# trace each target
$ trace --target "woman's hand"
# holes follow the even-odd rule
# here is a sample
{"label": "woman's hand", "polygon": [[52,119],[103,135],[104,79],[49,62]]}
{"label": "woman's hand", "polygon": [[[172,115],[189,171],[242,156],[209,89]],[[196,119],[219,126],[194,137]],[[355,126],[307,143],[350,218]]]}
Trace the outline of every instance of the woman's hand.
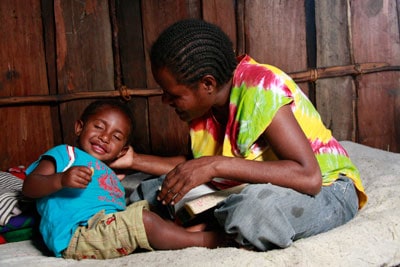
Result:
{"label": "woman's hand", "polygon": [[109,164],[110,167],[114,169],[131,169],[134,163],[134,158],[138,156],[137,155],[132,146],[129,146],[128,150],[125,155],[117,159]]}
{"label": "woman's hand", "polygon": [[212,164],[216,161],[212,159],[217,157],[201,157],[201,158],[190,160],[179,164],[167,174],[162,186],[161,190],[158,196],[158,200],[162,201],[163,205],[169,204],[173,205],[181,200],[183,196],[187,193],[192,189],[198,186],[206,183],[210,181],[214,178],[214,170]]}

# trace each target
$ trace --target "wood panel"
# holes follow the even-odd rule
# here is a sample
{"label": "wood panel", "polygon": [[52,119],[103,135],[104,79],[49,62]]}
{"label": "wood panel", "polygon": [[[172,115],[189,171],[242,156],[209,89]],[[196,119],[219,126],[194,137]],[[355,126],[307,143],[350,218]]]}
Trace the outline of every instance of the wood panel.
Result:
{"label": "wood panel", "polygon": [[[55,31],[54,10],[54,0],[41,0],[41,9],[43,25],[43,32],[44,42],[45,56],[47,75],[49,94],[56,95],[57,93],[57,68]],[[51,112],[51,126],[52,124],[54,143],[57,144],[62,143],[63,139],[63,135],[60,122],[59,106],[57,105],[50,106]]]}
{"label": "wood panel", "polygon": [[[121,83],[129,88],[145,88],[147,79],[146,75],[144,43],[143,39],[142,22],[142,18],[140,1],[121,0],[116,2],[116,12],[118,23],[118,39],[121,64]],[[133,97],[129,102],[135,119],[134,141],[133,146],[136,151],[142,153],[151,153],[150,136],[148,108],[148,102],[146,97]]]}
{"label": "wood panel", "polygon": [[202,12],[203,16],[202,19],[211,23],[218,25],[230,38],[234,45],[234,49],[236,48],[237,38],[236,26],[235,7],[235,1],[229,0],[206,0],[202,2]]}
{"label": "wood panel", "polygon": [[[108,1],[97,0],[75,1],[70,1],[54,0],[54,8],[56,31],[57,70],[58,90],[59,93],[64,93],[86,91],[105,91],[114,89],[114,76],[112,43],[110,19]],[[92,100],[82,100],[60,104],[60,111],[62,120],[62,128],[65,143],[74,144],[75,140],[75,135],[73,131],[73,127],[76,120],[80,115],[82,111]]]}
{"label": "wood panel", "polygon": [[[279,1],[271,0],[255,0],[245,2],[245,16],[246,52],[258,62],[270,64],[280,68],[287,73],[306,70],[307,66],[306,31],[305,30],[305,1],[299,1],[283,0]],[[300,86],[307,95],[308,93],[308,83],[301,83]]]}
{"label": "wood panel", "polygon": [[[400,108],[399,104],[400,90],[400,72],[385,72],[360,76],[358,80],[358,118],[359,142],[363,144],[382,149],[396,152],[400,152],[400,135],[398,126],[400,123]],[[399,31],[398,16],[396,6],[396,1],[388,0],[378,0],[374,1],[352,1],[351,9],[352,15],[352,23],[354,58],[355,62],[363,62],[372,61],[385,62],[395,65],[400,65],[400,58]]]}
{"label": "wood panel", "polygon": [[[201,18],[219,25],[231,38],[236,46],[238,54],[247,53],[260,62],[276,65],[288,73],[303,71],[313,66],[307,62],[307,53],[314,51],[306,48],[310,39],[306,32],[313,3],[315,7],[317,50],[317,66],[322,67],[370,62],[387,62],[393,65],[400,65],[399,24],[400,0],[370,0],[366,1],[344,0],[335,1],[245,0],[148,0],[144,1],[114,0],[107,1],[97,0],[73,1],[52,0],[0,1],[0,96],[25,96],[55,94],[68,94],[90,91],[115,90],[113,52],[119,52],[122,75],[121,82],[131,88],[145,88],[150,89],[158,87],[151,74],[148,53],[152,43],[163,29],[179,19],[192,17]],[[374,147],[400,152],[400,72],[384,72],[364,74],[353,80],[351,76],[316,80],[316,105],[327,125],[338,139],[349,139]],[[19,164],[27,165],[48,148],[61,142],[74,143],[73,124],[83,109],[91,100],[68,100],[60,105],[44,103],[30,103],[4,105],[0,106],[0,126],[4,132],[0,143],[0,169]],[[172,108],[161,103],[161,97],[137,97],[130,101],[136,120],[135,147],[138,151],[163,155],[173,155],[187,152],[187,124],[179,120]],[[111,19],[109,3],[115,3],[118,22],[118,50],[113,51]],[[301,88],[308,94],[308,83],[300,83]]]}
{"label": "wood panel", "polygon": [[[147,87],[158,87],[152,76],[148,52],[152,44],[164,29],[173,23],[181,19],[188,18],[200,18],[200,1],[174,1],[170,0],[162,1],[152,0],[142,1],[142,13],[147,15],[143,17],[144,40],[146,52],[146,60],[147,82]],[[162,103],[161,97],[149,97],[150,136],[152,149],[154,154],[167,155],[172,155],[186,153],[188,152],[188,128],[186,123],[181,121],[172,108]]]}
{"label": "wood panel", "polygon": [[[317,67],[324,67],[346,65],[353,64],[349,39],[350,35],[348,24],[348,13],[347,11],[349,0],[342,0],[338,1],[315,1],[315,8],[317,35]],[[356,93],[352,76],[327,79],[316,80],[316,106],[326,126],[331,129],[334,136],[339,140],[351,140],[355,141],[356,135],[355,103]]]}
{"label": "wood panel", "polygon": [[[48,94],[48,89],[46,75],[46,67],[44,57],[44,50],[40,0],[17,1],[13,0],[0,1],[0,96],[25,96],[37,94]],[[48,106],[37,105],[27,106],[2,107],[0,111],[0,127],[2,131],[2,137],[0,141],[0,169],[5,171],[8,167],[22,164],[27,166],[43,152],[53,145],[53,135],[50,116],[50,110]]]}

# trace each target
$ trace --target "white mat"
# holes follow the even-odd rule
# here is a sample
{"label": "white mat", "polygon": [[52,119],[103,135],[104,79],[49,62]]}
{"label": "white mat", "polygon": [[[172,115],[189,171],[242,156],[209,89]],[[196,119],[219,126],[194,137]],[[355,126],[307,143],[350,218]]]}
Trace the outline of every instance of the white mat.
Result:
{"label": "white mat", "polygon": [[139,253],[116,259],[108,260],[86,260],[78,261],[61,259],[45,256],[28,241],[19,242],[0,245],[0,266],[111,266],[197,266],[201,267],[214,266],[356,266],[393,266],[400,265],[400,154],[382,151],[348,141],[341,142],[349,153],[354,163],[359,167],[366,190],[370,200],[354,219],[345,225],[316,236],[296,241],[291,247],[285,249],[262,252],[247,251],[242,249],[230,248],[207,249],[203,248],[190,248],[172,251],[160,251]]}

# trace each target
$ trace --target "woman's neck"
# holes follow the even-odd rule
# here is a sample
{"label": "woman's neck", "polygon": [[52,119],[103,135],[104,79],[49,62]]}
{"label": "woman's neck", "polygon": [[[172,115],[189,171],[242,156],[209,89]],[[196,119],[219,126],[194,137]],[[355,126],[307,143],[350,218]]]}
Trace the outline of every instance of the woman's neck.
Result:
{"label": "woman's neck", "polygon": [[230,92],[231,94],[232,78],[230,81],[225,84],[219,89],[216,104],[211,108],[212,115],[216,121],[222,125],[226,125],[228,120],[229,114]]}

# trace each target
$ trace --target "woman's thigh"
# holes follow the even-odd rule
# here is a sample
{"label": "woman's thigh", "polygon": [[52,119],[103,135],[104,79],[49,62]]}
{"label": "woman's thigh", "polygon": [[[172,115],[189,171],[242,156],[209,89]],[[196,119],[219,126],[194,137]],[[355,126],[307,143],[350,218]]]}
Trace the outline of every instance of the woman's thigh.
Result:
{"label": "woman's thigh", "polygon": [[265,184],[249,185],[239,194],[233,195],[226,199],[215,211],[215,215],[220,224],[224,226],[226,231],[237,236],[237,241],[243,245],[252,245],[261,250],[267,250],[273,247],[289,247],[294,240],[314,235],[331,229],[347,222],[358,212],[358,198],[352,181],[344,176],[330,186],[323,187],[320,193],[315,196],[305,195],[291,189]]}

